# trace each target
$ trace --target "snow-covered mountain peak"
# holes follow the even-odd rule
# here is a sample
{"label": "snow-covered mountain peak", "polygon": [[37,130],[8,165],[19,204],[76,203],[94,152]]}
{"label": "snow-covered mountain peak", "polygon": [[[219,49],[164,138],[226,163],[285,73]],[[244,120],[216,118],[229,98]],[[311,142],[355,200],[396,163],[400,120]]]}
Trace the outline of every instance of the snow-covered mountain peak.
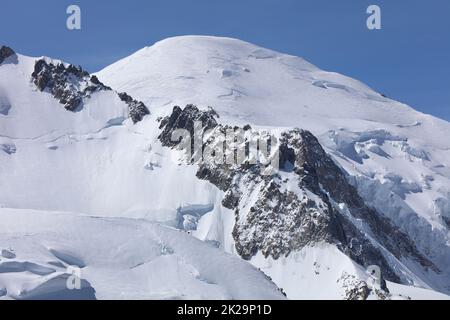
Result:
{"label": "snow-covered mountain peak", "polygon": [[227,37],[205,36],[200,36],[188,35],[186,36],[180,36],[172,37],[156,42],[154,45],[145,47],[129,57],[130,60],[137,59],[154,54],[159,51],[162,54],[173,54],[177,56],[183,53],[190,58],[194,53],[198,53],[198,62],[201,63],[203,59],[224,57],[230,59],[244,59],[250,57],[256,59],[272,59],[270,58],[292,59],[292,64],[297,66],[299,69],[312,71],[318,68],[303,59],[299,57],[282,54],[272,50],[263,48],[242,40]]}
{"label": "snow-covered mountain peak", "polygon": [[443,273],[448,274],[449,253],[450,189],[450,142],[444,138],[450,131],[450,124],[443,120],[421,113],[406,105],[384,96],[357,80],[335,73],[321,70],[301,58],[279,53],[238,40],[218,37],[184,36],[161,41],[113,64],[97,73],[99,79],[114,88],[129,92],[150,106],[157,116],[167,116],[175,105],[195,104],[201,106],[212,106],[219,115],[221,123],[242,126],[249,124],[254,128],[273,127],[287,129],[297,127],[311,131],[337,163],[351,176],[350,180],[366,203],[392,222],[411,237],[420,251],[425,253],[443,269]]}
{"label": "snow-covered mountain peak", "polygon": [[[46,57],[33,58],[18,54],[2,46],[0,66],[0,221],[4,228],[0,230],[0,299],[187,299],[284,299],[283,294],[269,278],[248,263],[170,227],[161,227],[160,222],[172,221],[171,210],[158,210],[155,200],[149,194],[162,180],[151,181],[149,165],[156,162],[148,157],[151,147],[147,137],[140,133],[141,126],[149,112],[146,105],[125,92],[116,92],[79,67]],[[79,268],[82,279],[80,290],[69,290],[66,284],[73,267]],[[97,217],[103,215],[127,217],[116,220]],[[175,217],[177,201],[170,204]],[[147,214],[152,215],[149,219],[129,219],[142,218]],[[63,212],[55,214],[59,207]]]}
{"label": "snow-covered mountain peak", "polygon": [[[45,227],[34,220],[22,232],[37,232],[35,238],[44,255],[34,255],[25,250],[16,253],[30,255],[29,261],[39,265],[53,253],[44,245],[51,239],[51,224],[62,225],[64,220],[81,228],[93,218],[78,218],[72,212],[100,218],[82,244],[66,240],[75,231],[62,228],[60,235],[70,256],[84,256],[87,264],[98,268],[98,248],[87,243],[98,243],[103,251],[108,252],[108,237],[118,231],[149,223],[148,230],[160,230],[163,238],[178,233],[189,238],[187,233],[207,243],[195,242],[195,251],[220,250],[240,256],[264,271],[291,298],[370,298],[370,291],[380,298],[394,297],[398,284],[391,293],[369,290],[367,268],[371,263],[381,267],[384,279],[449,293],[450,265],[450,143],[444,138],[450,129],[450,123],[418,112],[408,106],[385,97],[358,81],[335,73],[323,71],[301,58],[275,52],[236,39],[199,36],[185,36],[167,39],[145,48],[91,76],[78,67],[45,57],[31,58],[2,49],[4,60],[0,65],[0,206],[0,214],[14,226],[17,211],[5,208],[26,209],[20,217],[35,213],[50,225]],[[182,162],[177,144],[168,143],[175,129],[194,130],[193,121],[201,119],[205,128],[222,132],[227,128],[241,128],[245,131],[276,132],[279,136],[282,170],[274,174],[261,176],[253,172],[254,167],[193,165]],[[133,253],[140,252],[144,233],[126,233],[121,239],[130,238]],[[136,283],[159,265],[144,264],[142,273],[130,275],[136,280],[130,290],[142,290]],[[12,247],[23,248],[27,245],[15,240],[0,230],[0,237]],[[101,266],[89,282],[100,289],[107,283],[95,282],[104,270]],[[192,260],[186,271],[202,267],[204,263]],[[267,295],[280,295],[267,280]],[[203,274],[194,272],[194,281],[203,281]],[[101,229],[112,224],[117,226],[108,232]],[[129,276],[128,260],[124,259],[125,273]],[[210,296],[237,296],[226,289],[226,294]],[[156,227],[155,222],[178,230]],[[47,212],[63,212],[56,218]],[[258,289],[252,278],[248,285]]]}
{"label": "snow-covered mountain peak", "polygon": [[146,103],[151,103],[156,107],[175,104],[184,105],[191,103],[199,105],[214,105],[217,110],[235,120],[239,119],[261,125],[274,126],[307,126],[312,121],[318,123],[320,118],[327,116],[321,127],[323,132],[332,126],[344,125],[352,119],[364,120],[365,124],[377,122],[404,126],[414,123],[420,115],[408,107],[384,97],[358,81],[335,73],[327,72],[321,70],[301,58],[279,53],[238,40],[229,38],[194,36],[184,36],[171,38],[161,41],[113,64],[98,73],[99,78],[107,84],[119,90],[130,90]]}

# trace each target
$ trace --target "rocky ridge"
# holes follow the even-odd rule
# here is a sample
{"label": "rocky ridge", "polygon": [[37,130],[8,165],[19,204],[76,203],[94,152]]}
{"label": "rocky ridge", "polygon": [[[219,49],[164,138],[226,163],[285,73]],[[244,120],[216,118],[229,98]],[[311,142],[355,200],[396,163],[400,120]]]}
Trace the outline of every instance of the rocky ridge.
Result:
{"label": "rocky ridge", "polygon": [[[84,100],[90,98],[92,94],[102,91],[113,91],[110,87],[104,85],[95,75],[91,75],[80,67],[72,65],[66,65],[62,63],[55,64],[44,59],[40,59],[36,61],[32,75],[32,80],[39,91],[47,91],[64,106],[65,110],[76,112],[82,109]],[[128,105],[128,113],[134,124],[141,121],[144,116],[150,113],[145,104],[134,99],[125,93],[118,93],[119,98]]]}
{"label": "rocky ridge", "polygon": [[[235,211],[235,223],[233,234],[236,249],[240,256],[247,260],[251,258],[260,251],[264,256],[276,259],[313,244],[323,242],[334,244],[354,261],[365,267],[376,265],[381,268],[384,279],[396,282],[406,282],[404,275],[398,273],[392,265],[392,259],[411,259],[424,269],[439,273],[439,269],[422,253],[417,249],[409,237],[392,224],[388,219],[366,205],[355,188],[347,180],[346,174],[325,152],[316,138],[308,131],[297,129],[281,132],[277,142],[278,150],[272,150],[272,154],[279,156],[279,170],[269,175],[260,173],[268,167],[259,161],[252,165],[249,156],[249,141],[245,138],[246,161],[239,165],[220,164],[216,165],[209,161],[202,161],[198,163],[197,177],[212,183],[226,193],[221,205]],[[217,113],[211,108],[203,112],[193,105],[188,105],[184,110],[176,106],[171,115],[163,119],[160,124],[161,133],[159,137],[162,144],[167,147],[176,148],[181,141],[172,141],[171,133],[178,129],[185,129],[193,135],[195,122],[201,122],[203,129],[213,130],[210,137],[204,144],[204,148],[224,141],[214,140],[214,131],[223,134],[231,126],[223,126],[217,123]],[[245,128],[232,128],[249,131],[250,125]],[[270,140],[270,133],[264,133]],[[190,157],[189,162],[194,163]]]}

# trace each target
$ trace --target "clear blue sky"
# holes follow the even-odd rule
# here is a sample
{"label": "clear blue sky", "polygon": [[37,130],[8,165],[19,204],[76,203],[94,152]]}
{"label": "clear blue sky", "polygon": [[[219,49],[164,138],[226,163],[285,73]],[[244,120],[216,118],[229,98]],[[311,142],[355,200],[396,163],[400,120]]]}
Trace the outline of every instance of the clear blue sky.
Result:
{"label": "clear blue sky", "polygon": [[[95,71],[145,46],[170,36],[189,34],[228,36],[242,39],[275,50],[301,56],[323,69],[342,73],[363,81],[378,91],[412,106],[419,110],[450,120],[450,0],[243,0],[83,0],[79,1],[53,0],[30,1],[26,0],[2,1],[0,5],[0,43],[7,44],[20,53],[37,56],[46,55],[80,65],[90,71]],[[78,4],[82,10],[82,31],[70,31],[66,29],[66,9],[69,4]],[[378,4],[382,10],[382,31],[369,31],[366,27],[366,8],[371,4]]]}

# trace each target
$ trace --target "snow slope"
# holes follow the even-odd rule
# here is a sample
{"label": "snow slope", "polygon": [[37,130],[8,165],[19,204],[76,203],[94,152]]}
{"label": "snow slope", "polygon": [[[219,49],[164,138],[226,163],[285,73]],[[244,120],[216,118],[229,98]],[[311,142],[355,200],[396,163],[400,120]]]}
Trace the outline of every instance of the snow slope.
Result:
{"label": "snow slope", "polygon": [[[282,287],[290,299],[313,300],[319,299],[324,300],[346,299],[346,293],[345,279],[342,278],[342,274],[353,275],[359,279],[363,279],[368,282],[369,277],[365,270],[351,260],[335,247],[326,244],[313,247],[307,247],[287,257],[280,258],[280,261],[275,261],[271,258],[267,259],[260,254],[252,259],[252,263],[261,267],[262,271],[271,275],[273,281]],[[450,300],[450,296],[426,289],[389,282],[386,283],[390,293],[389,299],[396,300],[422,300],[426,299],[435,300]],[[378,299],[378,297],[371,295],[367,299]],[[338,282],[338,285],[334,286],[329,284]]]}
{"label": "snow slope", "polygon": [[[12,298],[17,299],[77,298],[86,299],[283,299],[284,297],[273,283],[255,268],[238,258],[222,252],[180,231],[138,219],[114,218],[103,218],[65,213],[51,213],[32,210],[0,209],[0,250],[2,254],[0,262],[0,299]],[[68,266],[80,267],[83,286],[81,292],[68,290],[66,286]]]}
{"label": "snow slope", "polygon": [[[210,203],[209,197],[201,196],[193,197],[192,193],[202,194],[203,189],[212,189],[205,183],[198,183],[196,187],[182,177],[190,177],[190,172],[174,166],[163,166],[164,162],[174,163],[171,159],[162,157],[157,145],[153,146],[158,123],[149,120],[145,126],[140,123],[134,125],[126,116],[127,105],[112,91],[98,92],[85,102],[83,109],[77,112],[68,112],[47,92],[39,92],[31,81],[34,64],[39,58],[32,58],[18,55],[17,63],[5,63],[0,66],[0,87],[1,99],[10,106],[7,115],[0,114],[0,187],[1,193],[0,204],[7,207],[79,212],[98,215],[122,215],[140,217],[150,214],[160,216],[164,220],[174,219],[177,207],[185,203]],[[175,177],[181,175],[180,179],[163,181],[152,179],[155,171],[160,171],[162,176]],[[173,200],[170,190],[179,189],[179,198]],[[184,181],[184,190],[180,181]]]}

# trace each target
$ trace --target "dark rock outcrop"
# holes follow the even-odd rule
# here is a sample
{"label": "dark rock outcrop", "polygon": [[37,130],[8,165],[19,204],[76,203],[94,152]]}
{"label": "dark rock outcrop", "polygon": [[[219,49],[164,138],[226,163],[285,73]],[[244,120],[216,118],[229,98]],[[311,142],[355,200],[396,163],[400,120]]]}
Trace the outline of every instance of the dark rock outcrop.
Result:
{"label": "dark rock outcrop", "polygon": [[[222,203],[227,208],[234,210],[236,221],[233,232],[237,252],[245,259],[249,259],[258,252],[276,259],[315,243],[325,242],[334,244],[343,252],[356,262],[365,267],[376,264],[382,270],[384,278],[396,282],[402,282],[401,277],[389,263],[387,258],[406,259],[415,261],[426,270],[440,271],[415,246],[408,236],[397,228],[391,221],[365,204],[355,188],[348,182],[346,174],[326,153],[316,138],[308,130],[292,129],[281,134],[278,140],[279,169],[286,173],[282,175],[278,172],[268,175],[260,174],[266,165],[259,162],[250,163],[249,158],[242,164],[212,164],[204,159],[198,163],[197,177],[212,183],[226,193]],[[211,130],[223,133],[227,127],[217,124],[215,110],[201,111],[193,105],[189,105],[184,109],[174,107],[172,114],[161,121],[160,128],[162,132],[159,137],[163,145],[169,147],[176,147],[180,141],[172,141],[171,134],[176,129],[184,129],[194,134],[194,122],[200,123],[204,130]],[[215,144],[214,140],[203,141],[203,149],[209,144]],[[288,186],[296,185],[299,189],[294,193]],[[246,156],[249,157],[248,141],[246,140]],[[363,291],[360,296],[365,296],[367,292]]]}
{"label": "dark rock outcrop", "polygon": [[13,51],[10,47],[5,46],[1,46],[0,49],[0,64],[1,64],[8,58],[14,55],[15,55],[14,49]]}
{"label": "dark rock outcrop", "polygon": [[118,94],[121,100],[127,103],[129,107],[128,110],[129,116],[132,120],[134,124],[142,120],[146,115],[150,114],[149,110],[148,109],[143,102],[135,100],[132,97],[125,93],[120,93]]}
{"label": "dark rock outcrop", "polygon": [[371,294],[379,300],[390,300],[391,296],[387,288],[377,288],[369,286],[366,281],[361,280],[357,278],[353,275],[348,274],[344,272],[342,276],[338,280],[338,281],[344,290],[344,294],[343,298],[346,300],[367,300]]}
{"label": "dark rock outcrop", "polygon": [[204,131],[216,128],[218,124],[215,118],[218,118],[218,114],[211,108],[206,111],[199,112],[201,111],[195,106],[191,104],[182,109],[178,106],[174,107],[171,115],[163,119],[160,124],[160,128],[163,132],[158,136],[164,146],[173,147],[177,145],[180,141],[172,141],[172,132],[178,129],[186,129],[193,138],[195,133],[194,126],[195,122],[200,122],[202,125],[202,130]]}
{"label": "dark rock outcrop", "polygon": [[35,64],[34,72],[32,74],[32,78],[34,83],[40,91],[48,91],[63,105],[66,110],[71,111],[79,111],[82,107],[83,99],[89,97],[92,93],[103,90],[110,90],[112,89],[104,85],[95,77],[91,78],[88,72],[84,71],[81,67],[77,67],[73,65],[65,66],[64,64],[60,63],[56,65],[48,62],[44,59],[40,59]]}
{"label": "dark rock outcrop", "polygon": [[[83,106],[84,99],[90,98],[92,94],[101,91],[112,91],[112,89],[101,82],[95,75],[91,75],[80,67],[72,65],[67,66],[61,63],[55,64],[44,59],[36,60],[34,71],[32,75],[33,82],[40,91],[47,91],[64,106],[66,110],[74,112],[81,110]],[[145,115],[150,113],[145,104],[134,99],[126,93],[118,93],[118,97],[128,105],[128,114],[134,123],[141,121]]]}

